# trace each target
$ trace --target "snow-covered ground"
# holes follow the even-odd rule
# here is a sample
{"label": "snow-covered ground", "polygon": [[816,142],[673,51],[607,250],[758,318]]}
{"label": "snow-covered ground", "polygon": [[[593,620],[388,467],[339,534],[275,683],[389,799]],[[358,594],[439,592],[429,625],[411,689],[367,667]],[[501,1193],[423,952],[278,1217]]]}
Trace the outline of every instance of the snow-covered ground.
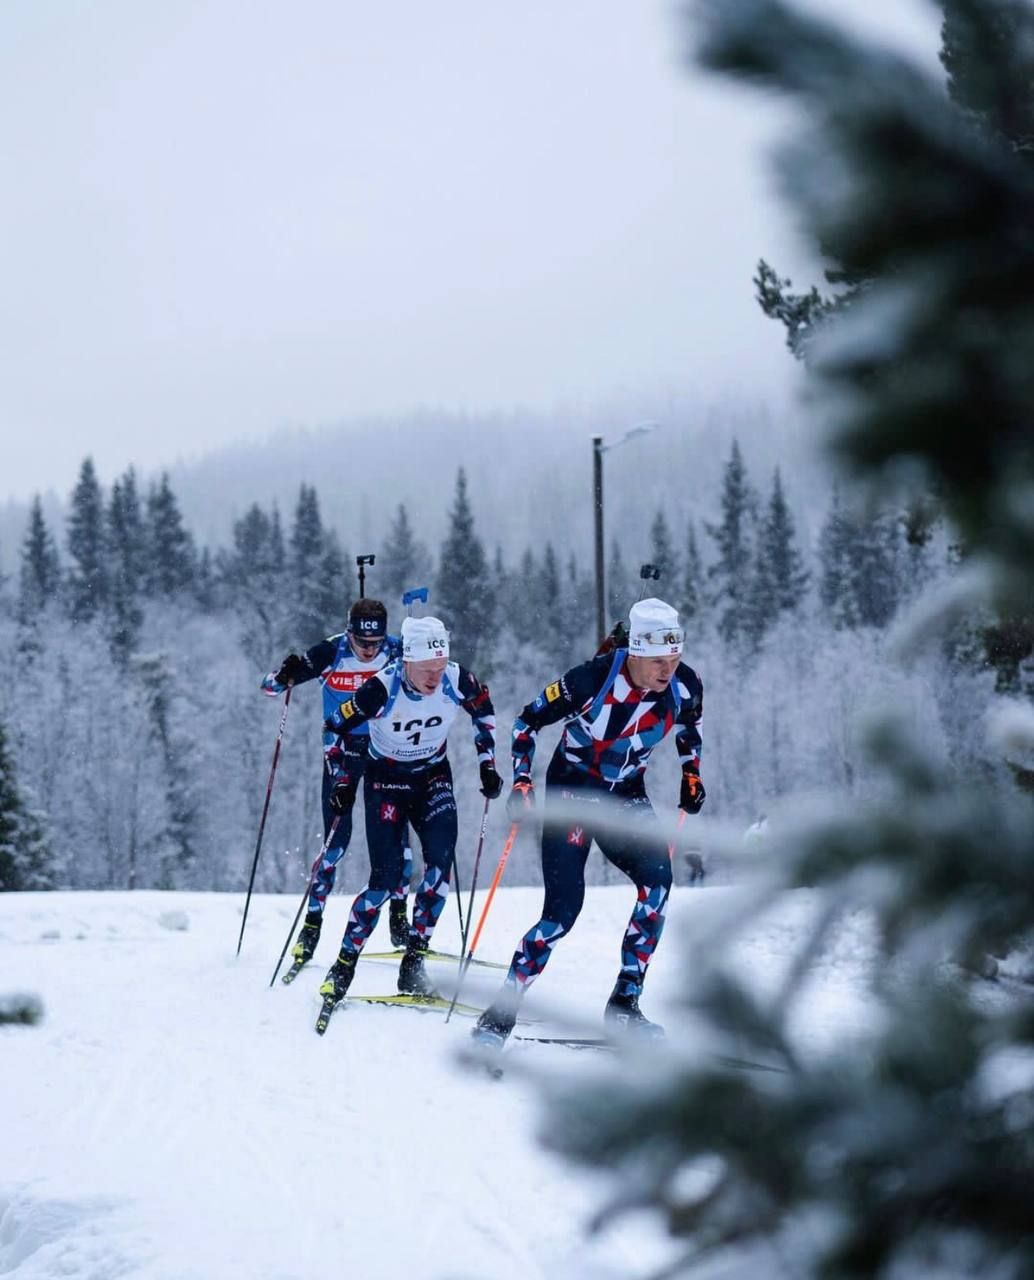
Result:
{"label": "snow-covered ground", "polygon": [[[605,1070],[603,1055],[529,1043],[507,1047],[512,1069],[498,1082],[461,1065],[470,1020],[360,1004],[339,1010],[322,1040],[313,1031],[319,983],[335,952],[348,900],[334,897],[316,962],[289,988],[267,985],[297,905],[293,897],[254,898],[240,959],[234,957],[243,899],[241,895],[86,892],[0,895],[0,992],[37,992],[46,1007],[41,1025],[0,1027],[0,1277],[169,1280],[289,1280],[336,1275],[361,1280],[538,1280],[628,1280],[664,1260],[667,1244],[651,1219],[640,1215],[590,1238],[584,1227],[605,1196],[603,1184],[541,1149],[536,1136],[545,1119],[535,1074]],[[616,971],[619,940],[633,900],[630,887],[590,888],[583,915],[525,1004],[526,1015],[543,1020],[537,1033],[594,1034]],[[865,973],[873,951],[864,920],[844,920],[808,989],[800,1034],[816,1047],[866,1025]],[[642,1005],[679,1036],[670,1001],[688,978],[685,943],[736,902],[735,887],[678,889]],[[733,960],[761,984],[779,978],[814,904],[806,891],[782,897],[738,944]],[[518,936],[538,915],[540,890],[516,887],[498,893],[478,953],[505,962]],[[371,960],[361,964],[354,991],[394,991],[395,965]],[[451,900],[434,939],[440,950],[456,949],[459,923]],[[500,975],[481,969],[464,997],[486,1003]],[[388,947],[386,913],[369,949]],[[435,976],[447,984],[453,968],[439,964]]]}

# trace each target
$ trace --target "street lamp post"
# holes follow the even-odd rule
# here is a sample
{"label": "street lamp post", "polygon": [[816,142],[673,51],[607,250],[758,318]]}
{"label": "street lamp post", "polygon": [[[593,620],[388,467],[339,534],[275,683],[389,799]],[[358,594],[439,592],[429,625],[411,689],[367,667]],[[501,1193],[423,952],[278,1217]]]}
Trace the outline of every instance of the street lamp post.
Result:
{"label": "street lamp post", "polygon": [[634,437],[646,434],[658,426],[657,422],[643,422],[631,427],[617,440],[610,444],[605,444],[603,436],[592,436],[593,458],[593,490],[596,596],[596,616],[597,632],[601,641],[606,634],[604,544],[603,457],[604,452],[615,449]]}
{"label": "street lamp post", "polygon": [[596,627],[597,635],[601,641],[606,633],[605,604],[604,532],[603,521],[603,436],[593,436],[593,490],[596,592]]}

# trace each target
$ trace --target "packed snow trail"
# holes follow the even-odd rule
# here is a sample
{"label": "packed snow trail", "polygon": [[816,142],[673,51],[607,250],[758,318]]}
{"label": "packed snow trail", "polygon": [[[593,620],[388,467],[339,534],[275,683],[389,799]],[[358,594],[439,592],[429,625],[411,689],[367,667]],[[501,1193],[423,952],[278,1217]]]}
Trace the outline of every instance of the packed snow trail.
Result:
{"label": "packed snow trail", "polygon": [[[30,1280],[60,1276],[80,1280],[310,1280],[330,1274],[377,1280],[415,1274],[434,1280],[628,1279],[660,1264],[668,1250],[652,1219],[639,1215],[589,1239],[584,1226],[605,1195],[603,1185],[544,1151],[535,1138],[544,1116],[532,1077],[518,1069],[499,1082],[460,1066],[471,1020],[349,1001],[337,1010],[323,1038],[313,1032],[320,982],[333,957],[348,903],[335,896],[315,959],[290,987],[269,989],[269,974],[295,910],[294,895],[255,897],[241,958],[233,958],[242,903],[240,894],[86,893],[0,894],[0,987],[39,993],[46,1009],[41,1026],[0,1028],[0,1134],[0,1274]],[[633,894],[620,887],[589,889],[583,916],[524,1005],[535,1035],[597,1036]],[[872,944],[862,923],[848,921],[823,959],[804,1033],[816,1046],[867,1023],[863,976]],[[643,1004],[673,1031],[669,1001],[686,979],[680,933],[703,925],[734,889],[677,889],[669,928],[652,969]],[[736,957],[753,973],[778,976],[810,911],[809,896],[798,893],[748,934]],[[541,906],[540,890],[521,887],[498,894],[478,953],[501,962]],[[570,1052],[565,1046],[514,1041],[503,1061],[592,1078],[614,1055]],[[394,992],[393,963],[360,962],[353,992]],[[499,984],[499,972],[470,970],[462,999],[482,1006]],[[447,914],[434,937],[441,950],[458,951],[457,923]],[[445,991],[457,966],[443,963],[433,973]],[[370,943],[388,948],[386,918]]]}

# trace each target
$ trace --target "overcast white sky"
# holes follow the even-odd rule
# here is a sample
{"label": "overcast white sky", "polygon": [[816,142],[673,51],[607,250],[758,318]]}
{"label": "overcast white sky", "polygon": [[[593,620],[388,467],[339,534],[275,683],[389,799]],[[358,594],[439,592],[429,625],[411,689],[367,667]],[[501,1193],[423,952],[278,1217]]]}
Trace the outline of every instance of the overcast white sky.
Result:
{"label": "overcast white sky", "polygon": [[[51,487],[67,492],[83,455],[92,452],[107,480],[130,463],[148,469],[289,424],[327,422],[357,411],[401,412],[422,404],[473,408],[603,399],[610,393],[693,385],[710,397],[730,386],[779,389],[791,376],[779,330],[759,316],[749,278],[762,254],[790,271],[801,264],[765,176],[763,150],[771,135],[758,97],[685,73],[674,7],[659,0],[527,0],[509,6],[478,0],[298,0],[6,0],[0,8],[0,279],[0,499]],[[868,0],[867,14],[935,44],[936,22],[906,0]],[[829,12],[858,9],[852,0],[810,0]]]}

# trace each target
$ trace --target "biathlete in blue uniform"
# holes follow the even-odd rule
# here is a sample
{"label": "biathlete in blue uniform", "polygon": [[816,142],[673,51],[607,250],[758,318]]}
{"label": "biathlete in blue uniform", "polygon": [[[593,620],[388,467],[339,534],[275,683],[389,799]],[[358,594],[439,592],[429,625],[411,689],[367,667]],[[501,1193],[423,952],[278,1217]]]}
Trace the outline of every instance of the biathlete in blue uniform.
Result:
{"label": "biathlete in blue uniform", "polygon": [[[290,653],[277,671],[265,676],[261,688],[272,697],[283,693],[289,684],[300,685],[317,678],[322,686],[324,718],[329,717],[367,681],[401,653],[400,639],[387,633],[387,610],[380,600],[364,598],[353,603],[346,632],[322,640],[301,655]],[[326,900],[333,888],[337,867],[348,848],[352,832],[352,810],[367,761],[369,738],[365,723],[339,737],[324,731],[324,767],[322,781],[322,809],[325,840],[336,817],[339,823],[313,880],[306,917],[291,955],[298,960],[310,960],[318,943]],[[407,897],[412,866],[408,860],[393,887],[389,918],[393,946],[404,947],[408,938]]]}
{"label": "biathlete in blue uniform", "polygon": [[426,871],[415,896],[413,915],[398,978],[398,990],[405,994],[436,995],[424,968],[424,957],[448,893],[457,836],[457,813],[446,746],[447,735],[461,707],[472,721],[483,795],[492,800],[500,794],[503,785],[495,766],[494,711],[488,689],[473,674],[449,659],[449,637],[441,620],[431,617],[404,619],[402,630],[402,656],[378,671],[324,722],[328,733],[346,738],[361,726],[369,731],[369,757],[365,776],[364,799],[367,839],[371,861],[370,884],[353,902],[340,953],[319,992],[340,1001],[349,988],[360,952],[375,927],[381,908],[399,879],[403,857],[403,839],[408,821],[420,839]]}
{"label": "biathlete in blue uniform", "polygon": [[676,610],[659,599],[647,599],[631,607],[627,647],[616,648],[570,670],[546,687],[514,722],[512,744],[514,783],[507,805],[512,820],[520,821],[534,812],[532,771],[537,731],[561,720],[567,722],[546,773],[542,850],[544,901],[540,920],[521,938],[498,997],[481,1016],[471,1035],[481,1044],[500,1049],[513,1027],[522,995],[545,967],[556,944],[571,931],[584,902],[586,860],[594,838],[604,856],[634,882],[638,896],[622,942],[619,975],[605,1009],[606,1023],[648,1036],[664,1033],[641,1013],[638,1004],[647,970],[662,932],[672,878],[668,844],[661,834],[644,783],[645,768],[654,749],[673,728],[683,773],[679,807],[696,814],[706,798],[699,772],[703,688],[697,673],[680,661],[684,638]]}

